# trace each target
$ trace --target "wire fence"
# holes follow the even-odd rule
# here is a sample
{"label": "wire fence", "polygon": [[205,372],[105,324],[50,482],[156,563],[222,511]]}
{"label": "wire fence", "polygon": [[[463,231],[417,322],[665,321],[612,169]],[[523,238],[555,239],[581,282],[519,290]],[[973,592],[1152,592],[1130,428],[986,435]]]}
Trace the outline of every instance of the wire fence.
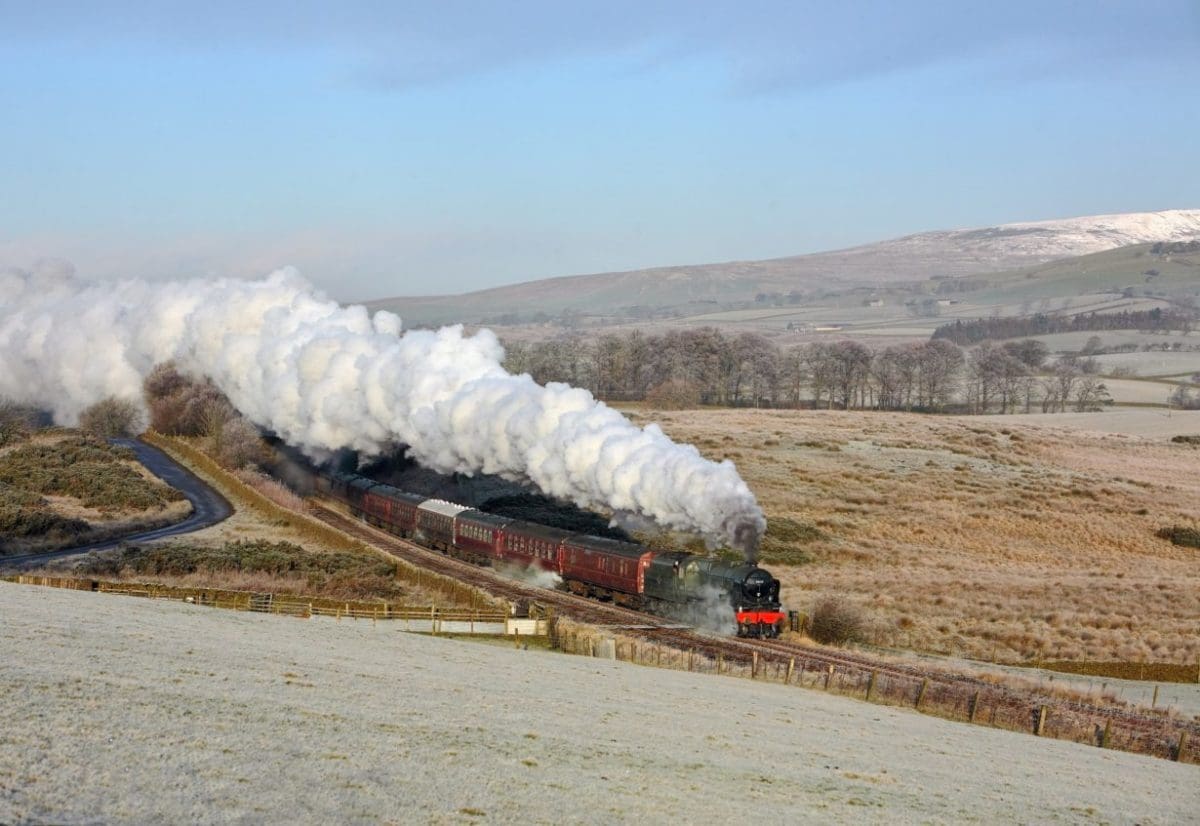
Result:
{"label": "wire fence", "polygon": [[551,647],[568,653],[619,660],[642,665],[768,681],[849,696],[880,704],[905,707],[938,717],[1160,757],[1200,765],[1200,724],[1166,709],[1153,713],[1090,704],[1069,694],[1040,693],[963,679],[954,675],[896,673],[886,668],[851,662],[831,662],[815,653],[811,656],[754,653],[736,657],[615,633],[561,619],[551,624]]}
{"label": "wire fence", "polygon": [[503,624],[510,619],[508,612],[492,608],[474,610],[455,607],[446,608],[435,605],[409,605],[390,602],[352,601],[301,595],[265,593],[219,589],[171,586],[154,583],[123,582],[78,578],[15,574],[0,576],[0,581],[172,601],[230,610],[284,615],[305,618],[316,616],[353,619],[418,621],[442,624],[450,623]]}

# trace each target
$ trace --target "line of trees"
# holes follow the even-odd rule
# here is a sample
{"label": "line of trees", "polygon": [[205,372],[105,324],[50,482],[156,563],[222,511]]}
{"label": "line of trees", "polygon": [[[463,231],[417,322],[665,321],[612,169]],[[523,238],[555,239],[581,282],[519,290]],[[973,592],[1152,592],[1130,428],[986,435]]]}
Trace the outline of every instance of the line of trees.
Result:
{"label": "line of trees", "polygon": [[960,320],[938,327],[932,336],[936,340],[943,339],[962,346],[977,344],[987,340],[998,340],[1085,331],[1124,330],[1137,330],[1156,331],[1179,330],[1185,333],[1190,331],[1194,322],[1193,314],[1185,311],[1176,311],[1154,308],[1148,310],[1072,315],[1053,315],[1038,313],[1031,316],[999,316],[991,318]]}
{"label": "line of trees", "polygon": [[784,349],[756,332],[728,335],[712,327],[649,335],[639,331],[595,337],[569,336],[535,343],[509,342],[505,367],[515,373],[529,373],[538,383],[564,382],[591,390],[598,398],[613,400],[649,400],[661,407],[687,407],[699,404],[765,407],[803,407],[981,413],[1043,410],[1090,409],[1107,400],[1106,388],[1094,372],[1094,364],[1067,356],[1048,366],[1049,351],[1041,341],[987,342],[968,353],[945,338],[873,349],[856,341],[818,342]]}

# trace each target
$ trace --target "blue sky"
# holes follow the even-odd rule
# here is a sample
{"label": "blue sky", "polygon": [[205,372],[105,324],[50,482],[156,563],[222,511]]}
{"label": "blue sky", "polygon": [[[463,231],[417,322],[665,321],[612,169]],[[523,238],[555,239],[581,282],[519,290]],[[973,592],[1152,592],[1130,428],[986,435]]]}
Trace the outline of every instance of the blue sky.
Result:
{"label": "blue sky", "polygon": [[31,267],[39,258],[64,258],[90,276],[257,275],[289,263],[338,299],[457,292],[534,278],[669,264],[772,257],[837,248],[917,231],[1110,212],[1200,207],[1200,0],[1129,2],[561,3],[262,3],[0,2],[0,265]]}

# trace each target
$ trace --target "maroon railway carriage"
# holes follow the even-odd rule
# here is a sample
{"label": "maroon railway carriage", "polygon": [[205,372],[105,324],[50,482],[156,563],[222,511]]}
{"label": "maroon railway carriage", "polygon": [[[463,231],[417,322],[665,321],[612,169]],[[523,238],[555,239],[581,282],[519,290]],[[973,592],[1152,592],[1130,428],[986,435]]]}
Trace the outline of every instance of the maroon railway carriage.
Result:
{"label": "maroon railway carriage", "polygon": [[380,525],[393,533],[410,538],[415,532],[418,507],[426,498],[402,491],[394,487],[380,484],[373,487],[364,493],[359,507],[370,522]]}
{"label": "maroon railway carriage", "polygon": [[567,531],[522,521],[513,521],[504,528],[504,540],[500,549],[499,561],[523,567],[533,567],[561,574],[561,548],[563,541],[572,535]]}
{"label": "maroon railway carriage", "polygon": [[606,538],[573,534],[564,541],[561,573],[568,586],[575,592],[595,597],[610,598],[616,602],[636,607],[642,604],[646,570],[655,553],[639,545]]}
{"label": "maroon railway carriage", "polygon": [[469,509],[458,514],[455,523],[454,544],[460,555],[472,561],[494,563],[502,559],[507,526],[514,522],[511,518],[490,514],[473,509]]}

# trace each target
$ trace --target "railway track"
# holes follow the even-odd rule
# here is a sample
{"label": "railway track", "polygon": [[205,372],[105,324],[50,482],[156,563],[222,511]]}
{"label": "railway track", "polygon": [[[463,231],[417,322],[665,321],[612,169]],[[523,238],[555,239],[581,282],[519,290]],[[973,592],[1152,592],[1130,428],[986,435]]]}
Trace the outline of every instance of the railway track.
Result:
{"label": "railway track", "polygon": [[349,515],[322,500],[310,499],[314,517],[339,530],[419,567],[452,578],[481,589],[497,597],[516,603],[536,602],[554,607],[558,615],[591,624],[643,631],[669,626],[669,621],[621,606],[600,602],[570,593],[541,587],[504,576],[492,569],[478,566],[417,545]]}
{"label": "railway track", "polygon": [[1171,743],[1200,742],[1200,723],[1140,711],[1120,705],[1092,703],[1066,697],[1048,690],[1004,684],[972,674],[895,661],[863,653],[831,649],[783,639],[751,639],[713,635],[628,608],[514,580],[494,571],[427,549],[357,519],[321,500],[310,500],[316,518],[356,538],[419,567],[466,583],[513,603],[537,602],[552,607],[556,616],[617,631],[624,636],[644,640],[734,666],[791,671],[798,663],[801,676],[818,671],[850,680],[853,688],[874,685],[880,676],[904,685],[915,695],[917,707],[929,691],[956,698],[969,706],[969,719],[975,720],[977,708],[990,707],[994,719],[998,709],[1017,717],[1044,708],[1058,720],[1074,719],[1080,727],[1094,722],[1107,740],[1108,726],[1116,724],[1135,738],[1154,742],[1148,753],[1170,754]]}

